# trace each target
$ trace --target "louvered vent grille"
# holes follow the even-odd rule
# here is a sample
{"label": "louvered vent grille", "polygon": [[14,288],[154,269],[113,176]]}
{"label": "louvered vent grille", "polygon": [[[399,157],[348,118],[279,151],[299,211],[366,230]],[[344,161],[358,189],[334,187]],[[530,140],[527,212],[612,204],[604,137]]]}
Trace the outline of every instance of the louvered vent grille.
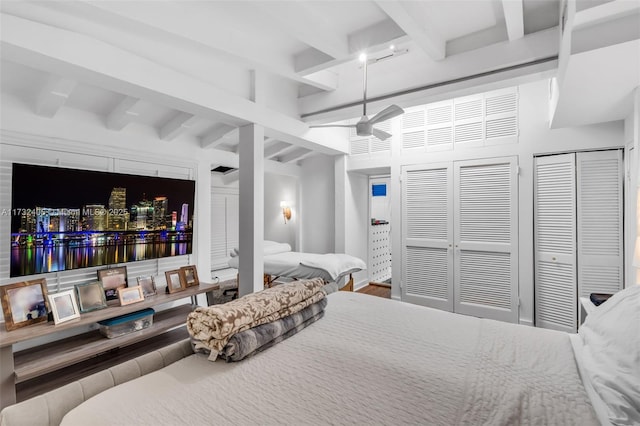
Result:
{"label": "louvered vent grille", "polygon": [[576,316],[576,290],[575,277],[572,265],[543,261],[539,261],[537,266],[536,297],[537,301],[536,312],[537,320],[546,323],[569,328],[575,328]]}
{"label": "louvered vent grille", "polygon": [[510,253],[485,252],[460,250],[460,292],[459,297],[461,303],[481,305],[510,310],[511,304],[511,286],[512,278],[510,272]]}
{"label": "louvered vent grille", "polygon": [[580,269],[581,276],[580,287],[580,297],[588,297],[592,293],[606,293],[613,294],[619,291],[621,286],[622,278],[620,275],[620,269],[616,266],[604,266],[600,265],[596,266],[582,265]]}
{"label": "louvered vent grille", "polygon": [[450,104],[440,106],[436,107],[427,107],[427,125],[432,126],[436,125],[440,125],[452,122],[452,105]]}
{"label": "louvered vent grille", "polygon": [[620,165],[616,158],[603,160],[581,160],[581,169],[580,190],[583,195],[580,199],[581,218],[579,231],[581,235],[581,250],[584,255],[604,255],[621,256],[622,243],[620,209],[622,194],[622,187],[619,183],[621,173],[619,169]]}
{"label": "louvered vent grille", "polygon": [[425,111],[422,109],[418,110],[405,112],[402,116],[402,129],[409,129],[417,127],[422,127],[425,123]]}
{"label": "louvered vent grille", "polygon": [[455,119],[456,121],[472,119],[478,119],[482,117],[482,98],[465,101],[460,101],[455,104]]}
{"label": "louvered vent grille", "polygon": [[453,132],[451,127],[443,127],[441,128],[427,129],[427,139],[429,147],[440,146],[454,143],[453,142]]}
{"label": "louvered vent grille", "polygon": [[517,109],[517,94],[514,92],[496,96],[487,96],[485,101],[486,109],[486,115],[500,114],[505,113],[514,113]]}
{"label": "louvered vent grille", "polygon": [[443,249],[416,247],[407,247],[406,252],[407,256],[405,266],[405,282],[407,295],[430,297],[444,300],[448,300],[447,250]]}
{"label": "louvered vent grille", "polygon": [[474,123],[461,124],[455,126],[455,143],[463,143],[473,141],[481,140],[483,135],[483,122],[472,122]]}
{"label": "louvered vent grille", "polygon": [[536,203],[538,251],[543,252],[565,254],[573,254],[575,243],[574,227],[575,215],[575,189],[573,163],[561,163],[538,164],[536,170],[537,194]]}
{"label": "louvered vent grille", "polygon": [[510,179],[510,164],[497,164],[493,165],[461,167],[460,172],[459,193],[460,237],[461,241],[490,242],[499,242],[508,243],[510,239],[511,196]]}
{"label": "louvered vent grille", "polygon": [[369,140],[367,139],[362,139],[358,140],[351,140],[350,144],[351,144],[350,154],[352,155],[367,154],[369,151]]}
{"label": "louvered vent grille", "polygon": [[506,137],[511,136],[517,136],[517,120],[515,116],[496,119],[487,119],[485,125],[485,133],[487,139],[494,138]]}
{"label": "louvered vent grille", "polygon": [[433,169],[407,172],[406,187],[406,214],[407,238],[425,238],[447,240],[447,220],[448,216],[447,205],[447,169]]}
{"label": "louvered vent grille", "polygon": [[402,145],[403,149],[418,148],[425,148],[425,134],[423,130],[413,132],[403,133],[402,138]]}

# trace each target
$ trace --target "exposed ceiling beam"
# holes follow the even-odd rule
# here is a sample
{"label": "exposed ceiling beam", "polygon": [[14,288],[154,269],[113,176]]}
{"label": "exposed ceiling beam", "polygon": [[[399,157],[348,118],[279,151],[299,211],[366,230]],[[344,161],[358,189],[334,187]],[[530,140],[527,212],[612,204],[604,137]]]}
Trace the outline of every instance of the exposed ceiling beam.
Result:
{"label": "exposed ceiling beam", "polygon": [[48,79],[46,83],[37,96],[36,101],[36,113],[39,115],[50,118],[54,117],[59,110],[66,102],[69,96],[76,86],[77,82],[73,80],[52,75]]}
{"label": "exposed ceiling beam", "polygon": [[194,124],[198,119],[194,115],[187,113],[183,112],[179,112],[178,114],[162,126],[159,131],[159,135],[161,139],[166,140],[172,140],[176,137]]}
{"label": "exposed ceiling beam", "polygon": [[238,128],[222,123],[217,124],[204,135],[202,136],[200,144],[202,148],[214,148],[225,141],[224,137],[232,132]]}
{"label": "exposed ceiling beam", "polygon": [[399,1],[380,0],[376,0],[376,4],[415,42],[426,53],[436,62],[445,58],[446,48],[446,41],[432,29],[431,25],[421,26]]}
{"label": "exposed ceiling beam", "polygon": [[277,156],[287,149],[291,147],[290,143],[282,142],[276,142],[268,146],[265,146],[264,151],[264,158],[270,159]]}
{"label": "exposed ceiling beam", "polygon": [[502,0],[502,3],[509,40],[515,40],[524,37],[524,25],[523,4],[523,0]]}
{"label": "exposed ceiling beam", "polygon": [[[405,107],[443,100],[457,95],[451,93],[465,92],[469,95],[469,88],[491,82],[498,85],[509,78],[534,74],[538,72],[544,73],[557,66],[558,44],[559,30],[557,26],[549,29],[533,33],[514,41],[506,41],[455,55],[438,62],[424,61],[423,55],[410,52],[396,60],[404,62],[404,66],[398,67],[390,61],[382,61],[376,65],[376,75],[384,75],[394,70],[394,79],[377,79],[378,94],[368,96],[368,109],[372,111],[380,110],[392,103]],[[355,85],[335,92],[318,95],[309,95],[299,100],[302,119],[315,123],[324,123],[354,118],[360,116],[362,106],[361,89]],[[326,129],[310,129],[326,132]]]}
{"label": "exposed ceiling beam", "polygon": [[306,155],[310,154],[312,151],[308,149],[304,148],[297,148],[279,157],[278,156],[278,160],[283,163],[288,163],[296,161],[303,158]]}
{"label": "exposed ceiling beam", "polygon": [[[151,10],[142,2],[140,7],[133,7],[131,2],[96,2],[80,0],[73,2],[43,2],[41,6],[56,10],[71,11],[66,16],[75,15],[95,21],[122,21],[118,24],[123,28],[139,27],[139,31],[161,38],[169,36],[181,43],[190,43],[193,48],[220,55],[253,69],[261,69],[297,82],[317,87],[326,91],[326,87],[297,74],[289,57],[276,49],[272,50],[256,45],[245,37],[234,37],[233,35],[237,30],[232,21],[224,24],[212,25],[206,11],[206,2],[157,2]],[[191,11],[189,20],[174,18],[186,14],[185,9]]]}
{"label": "exposed ceiling beam", "polygon": [[598,24],[632,14],[637,13],[640,9],[640,3],[636,1],[630,1],[616,0],[576,12],[575,18],[573,24],[573,30],[589,26]]}
{"label": "exposed ceiling beam", "polygon": [[[90,37],[2,13],[2,37],[0,45],[4,59],[67,77],[119,93],[218,122],[222,113],[245,123],[254,123],[283,134],[292,136],[296,144],[331,155],[347,152],[346,140],[314,141],[307,138],[308,126],[297,119],[206,83],[200,80]],[[100,61],[95,58],[110,58]]]}
{"label": "exposed ceiling beam", "polygon": [[388,48],[389,44],[397,44],[410,40],[406,34],[395,22],[390,19],[385,20],[359,30],[353,33],[348,36],[348,55],[336,59],[316,49],[311,48],[299,53],[294,57],[295,69],[298,74],[307,78],[315,73],[327,69],[356,58],[362,51],[366,51],[370,54],[375,53]]}
{"label": "exposed ceiling beam", "polygon": [[262,11],[269,15],[277,21],[278,25],[294,37],[306,44],[334,58],[339,58],[349,54],[347,40],[339,37],[335,33],[334,27],[327,20],[323,19],[323,15],[315,9],[312,2],[255,2]]}
{"label": "exposed ceiling beam", "polygon": [[119,131],[132,122],[140,115],[140,99],[128,96],[127,95],[108,115],[106,121],[106,126],[111,130],[115,130]]}

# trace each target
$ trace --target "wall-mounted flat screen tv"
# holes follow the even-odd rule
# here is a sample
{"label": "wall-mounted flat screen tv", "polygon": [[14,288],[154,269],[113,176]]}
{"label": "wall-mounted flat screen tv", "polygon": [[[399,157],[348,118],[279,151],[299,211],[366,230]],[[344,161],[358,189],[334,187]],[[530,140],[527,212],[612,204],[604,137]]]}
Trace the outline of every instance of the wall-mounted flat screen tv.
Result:
{"label": "wall-mounted flat screen tv", "polygon": [[12,169],[11,226],[11,249],[10,276],[14,277],[183,255],[192,253],[195,181],[31,165],[14,163]]}

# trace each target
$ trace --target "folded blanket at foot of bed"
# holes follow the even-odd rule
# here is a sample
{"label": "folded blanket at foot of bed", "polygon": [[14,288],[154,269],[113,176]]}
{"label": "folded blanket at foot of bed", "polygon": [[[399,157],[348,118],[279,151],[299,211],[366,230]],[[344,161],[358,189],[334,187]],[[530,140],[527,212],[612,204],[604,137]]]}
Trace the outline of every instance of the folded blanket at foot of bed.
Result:
{"label": "folded blanket at foot of bed", "polygon": [[206,348],[211,352],[210,359],[214,361],[233,335],[242,331],[264,324],[272,322],[300,311],[309,306],[325,298],[324,283],[322,279],[312,279],[291,282],[258,292],[249,294],[238,299],[224,304],[197,308],[187,317],[187,328],[196,348]]}
{"label": "folded blanket at foot of bed", "polygon": [[[229,362],[236,362],[256,354],[294,335],[323,317],[325,308],[328,300],[324,298],[319,301],[305,308],[298,312],[269,323],[263,324],[243,331],[235,334],[231,337],[225,347],[220,351],[219,356]],[[209,353],[210,351],[205,348],[200,348],[194,343],[194,352],[200,352]]]}

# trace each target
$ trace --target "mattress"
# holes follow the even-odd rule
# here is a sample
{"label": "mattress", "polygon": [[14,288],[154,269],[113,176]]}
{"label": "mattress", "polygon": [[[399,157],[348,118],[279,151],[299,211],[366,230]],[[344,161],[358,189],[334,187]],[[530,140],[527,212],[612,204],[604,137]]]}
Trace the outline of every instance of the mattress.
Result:
{"label": "mattress", "polygon": [[194,354],[160,370],[110,389],[86,401],[68,413],[63,420],[62,425],[111,425],[300,424],[304,425],[329,424],[531,424],[594,425],[598,422],[578,373],[569,336],[565,333],[474,318],[356,293],[339,292],[329,295],[324,318],[292,337],[240,363],[209,362],[204,355]]}

